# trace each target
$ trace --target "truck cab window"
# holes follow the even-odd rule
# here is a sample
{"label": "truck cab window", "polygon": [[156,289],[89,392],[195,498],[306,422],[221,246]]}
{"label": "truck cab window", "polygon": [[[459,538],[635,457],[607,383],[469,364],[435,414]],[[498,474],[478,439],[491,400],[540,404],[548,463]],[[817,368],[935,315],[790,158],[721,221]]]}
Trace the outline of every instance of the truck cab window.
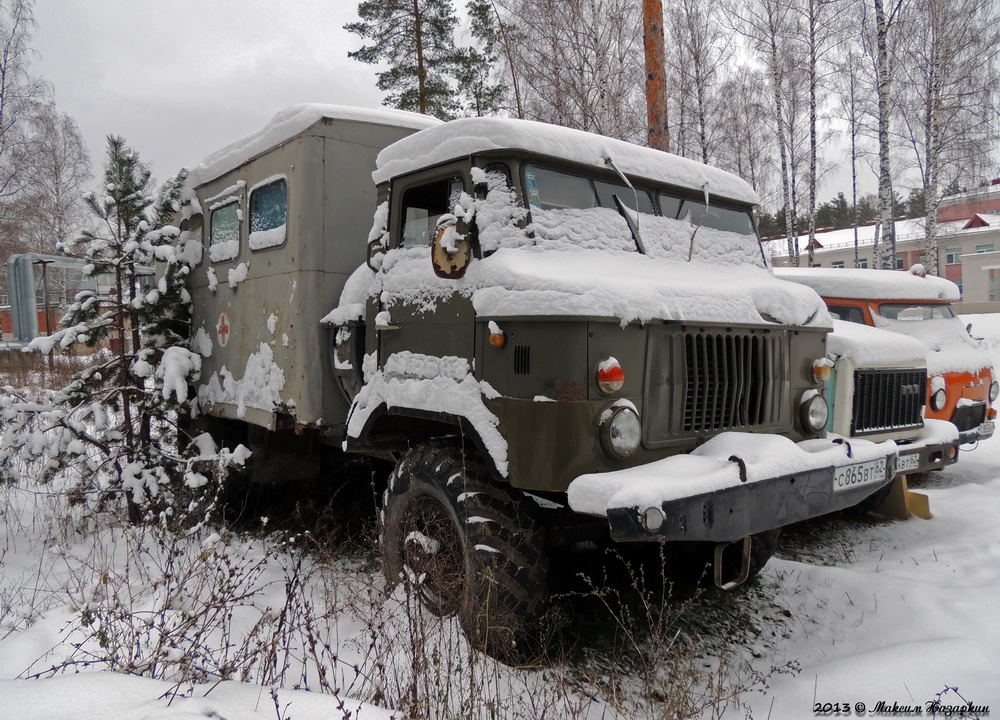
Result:
{"label": "truck cab window", "polygon": [[440,216],[451,212],[464,189],[462,180],[457,176],[406,189],[402,202],[403,218],[401,246],[405,248],[427,246],[432,242]]}
{"label": "truck cab window", "polygon": [[597,198],[590,181],[584,177],[529,165],[525,170],[525,188],[528,201],[531,207],[545,210],[575,208],[584,209],[597,206]]}

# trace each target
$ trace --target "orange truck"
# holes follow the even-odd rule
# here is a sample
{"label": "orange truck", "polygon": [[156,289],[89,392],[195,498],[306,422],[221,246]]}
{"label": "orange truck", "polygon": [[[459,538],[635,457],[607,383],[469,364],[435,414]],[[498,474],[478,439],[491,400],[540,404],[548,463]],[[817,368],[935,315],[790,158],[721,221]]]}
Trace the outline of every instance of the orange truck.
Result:
{"label": "orange truck", "polygon": [[991,437],[994,433],[996,412],[991,406],[1000,394],[1000,385],[994,379],[990,358],[972,337],[952,306],[952,302],[960,300],[960,291],[953,282],[938,277],[923,275],[921,266],[915,266],[909,273],[889,270],[805,268],[775,268],[777,277],[812,287],[824,300],[832,315],[838,319],[884,329],[911,337],[922,342],[926,348],[928,373],[926,418],[948,420],[957,426],[962,443],[970,443]]}

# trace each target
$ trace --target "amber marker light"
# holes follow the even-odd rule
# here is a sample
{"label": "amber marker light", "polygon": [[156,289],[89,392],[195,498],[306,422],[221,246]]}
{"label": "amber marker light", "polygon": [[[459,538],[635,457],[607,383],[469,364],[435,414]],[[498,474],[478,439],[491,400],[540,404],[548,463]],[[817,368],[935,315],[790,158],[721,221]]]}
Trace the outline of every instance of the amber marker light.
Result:
{"label": "amber marker light", "polygon": [[814,361],[812,365],[812,374],[814,383],[821,384],[826,383],[831,378],[831,364],[829,360],[825,358],[821,358]]}
{"label": "amber marker light", "polygon": [[506,340],[505,334],[495,321],[490,321],[488,325],[490,334],[489,337],[489,342],[493,347],[500,348],[504,347]]}

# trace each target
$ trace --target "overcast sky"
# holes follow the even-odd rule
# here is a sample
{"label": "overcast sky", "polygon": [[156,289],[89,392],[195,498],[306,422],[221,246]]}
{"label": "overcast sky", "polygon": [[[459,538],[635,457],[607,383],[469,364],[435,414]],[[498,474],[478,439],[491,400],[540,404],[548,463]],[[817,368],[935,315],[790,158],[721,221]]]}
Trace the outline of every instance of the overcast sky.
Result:
{"label": "overcast sky", "polygon": [[[193,167],[209,154],[264,126],[275,113],[291,105],[308,102],[380,107],[382,96],[375,83],[375,68],[347,58],[347,52],[358,48],[362,41],[342,28],[345,23],[357,20],[357,0],[36,0],[35,15],[38,24],[32,44],[40,55],[34,69],[53,85],[57,108],[75,119],[87,143],[95,176],[102,173],[106,135],[121,134],[149,165],[160,183],[183,167]],[[835,176],[822,183],[820,200],[833,196],[839,188],[850,194],[850,173],[842,163],[835,166]],[[866,192],[874,191],[874,177],[863,165],[859,168]]]}
{"label": "overcast sky", "polygon": [[261,127],[279,110],[298,103],[313,102],[379,107],[383,94],[376,88],[374,68],[347,58],[347,52],[358,48],[361,40],[341,28],[356,18],[357,0],[36,0],[33,46],[40,54],[34,69],[53,85],[57,109],[74,117],[88,146],[95,175],[102,173],[106,135],[123,135],[161,182],[182,167],[192,167],[212,152]]}

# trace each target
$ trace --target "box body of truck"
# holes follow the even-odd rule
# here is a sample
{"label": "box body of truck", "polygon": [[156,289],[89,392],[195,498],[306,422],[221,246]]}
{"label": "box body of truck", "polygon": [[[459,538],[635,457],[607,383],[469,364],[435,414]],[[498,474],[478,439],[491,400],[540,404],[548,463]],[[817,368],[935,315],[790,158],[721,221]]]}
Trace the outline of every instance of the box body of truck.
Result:
{"label": "box body of truck", "polygon": [[329,370],[328,341],[318,322],[337,301],[350,273],[365,260],[365,242],[376,197],[370,177],[378,151],[401,137],[439,121],[409,113],[318,105],[294,107],[276,116],[266,128],[214,154],[193,170],[188,181],[196,193],[201,213],[187,219],[187,230],[203,234],[204,253],[189,282],[193,302],[192,345],[203,357],[198,399],[202,413],[271,430],[296,427],[317,429],[319,436],[339,443],[348,407]]}

